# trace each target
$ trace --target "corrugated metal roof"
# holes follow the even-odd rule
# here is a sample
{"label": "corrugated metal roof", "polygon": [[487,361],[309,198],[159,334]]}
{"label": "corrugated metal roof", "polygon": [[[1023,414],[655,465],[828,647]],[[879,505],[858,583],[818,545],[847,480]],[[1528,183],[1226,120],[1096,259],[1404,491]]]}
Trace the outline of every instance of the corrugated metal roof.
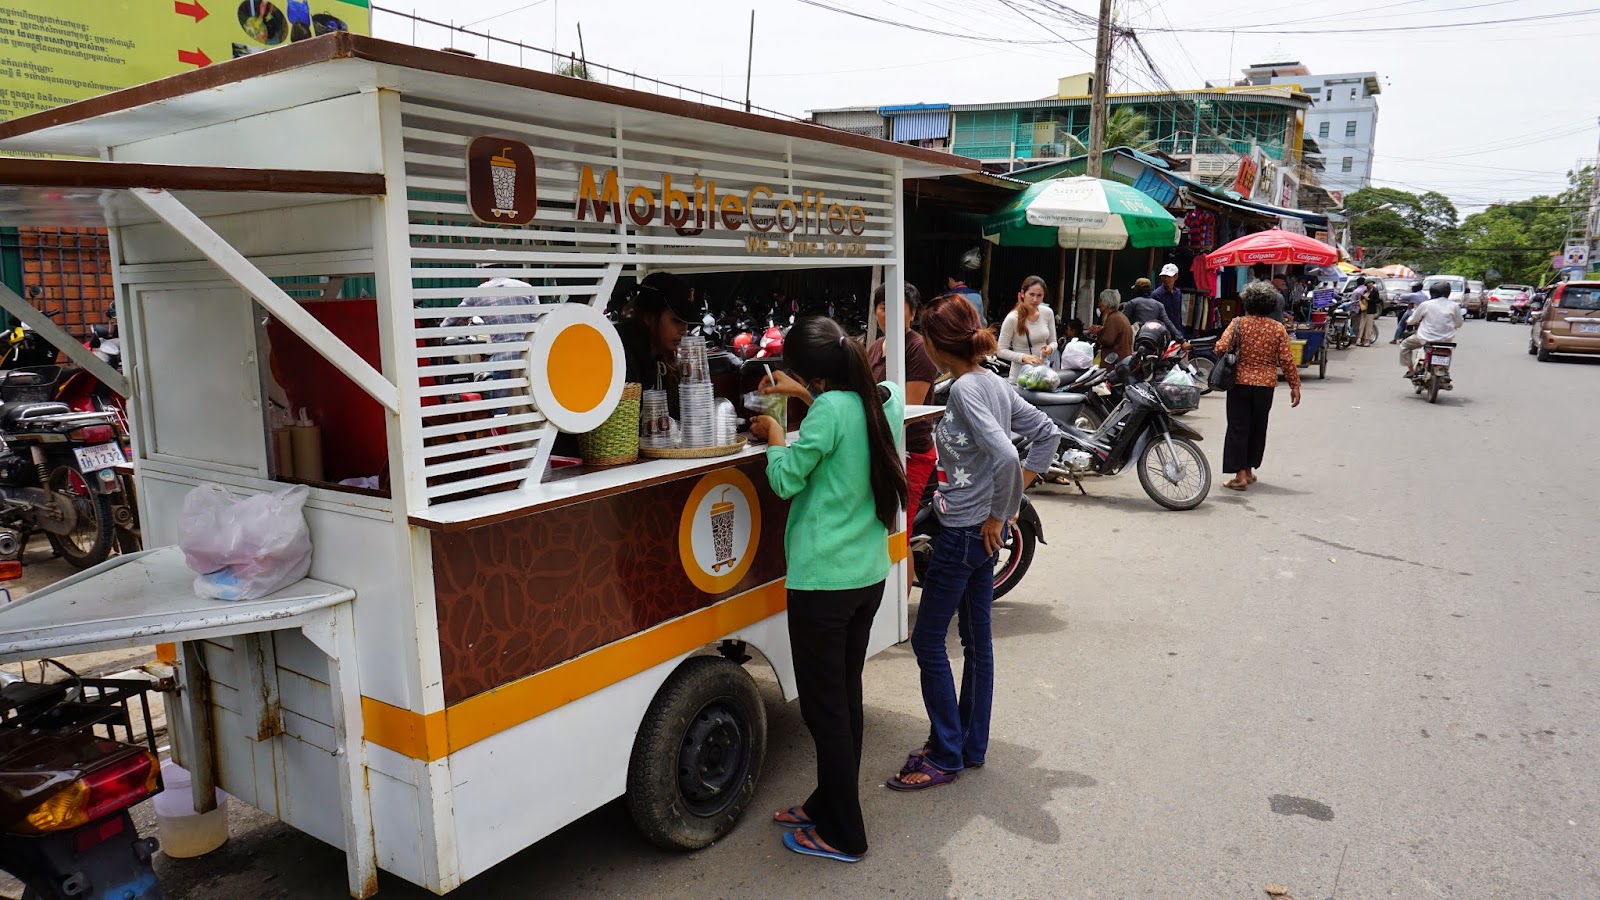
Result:
{"label": "corrugated metal roof", "polygon": [[939,103],[937,104],[916,104],[885,106],[879,108],[880,113],[887,116],[892,116],[905,113],[942,110],[947,111],[951,109],[951,105],[947,103]]}

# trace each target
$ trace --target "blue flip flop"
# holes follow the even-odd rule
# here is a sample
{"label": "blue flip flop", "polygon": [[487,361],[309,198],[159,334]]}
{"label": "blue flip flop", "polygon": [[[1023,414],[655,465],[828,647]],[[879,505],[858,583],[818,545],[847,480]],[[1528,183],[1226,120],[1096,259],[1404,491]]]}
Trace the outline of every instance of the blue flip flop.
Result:
{"label": "blue flip flop", "polygon": [[864,858],[860,855],[853,855],[816,848],[811,848],[799,843],[798,835],[803,832],[816,844],[822,843],[815,833],[814,828],[803,828],[786,832],[783,836],[783,841],[786,847],[792,851],[802,855],[818,857],[848,863],[858,863]]}
{"label": "blue flip flop", "polygon": [[[774,814],[773,821],[778,826],[791,829],[810,828],[814,827],[815,823],[804,815],[804,805],[798,805],[786,809]],[[786,813],[797,821],[791,822],[783,821],[777,817]]]}

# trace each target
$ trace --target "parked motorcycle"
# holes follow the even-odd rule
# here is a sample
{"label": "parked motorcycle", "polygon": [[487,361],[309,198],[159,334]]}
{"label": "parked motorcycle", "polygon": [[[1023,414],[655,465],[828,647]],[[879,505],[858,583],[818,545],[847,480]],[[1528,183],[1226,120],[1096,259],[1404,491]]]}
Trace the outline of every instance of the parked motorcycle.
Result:
{"label": "parked motorcycle", "polygon": [[[48,685],[7,678],[0,695],[0,868],[27,885],[24,897],[40,900],[164,900],[151,863],[158,841],[140,837],[127,810],[162,790],[146,693],[152,684],[136,679],[84,679],[69,671],[70,679]],[[145,739],[142,746],[134,742],[129,702],[136,696],[141,701]]]}
{"label": "parked motorcycle", "polygon": [[1337,304],[1331,308],[1326,328],[1326,339],[1337,349],[1347,349],[1356,342],[1355,321],[1358,314],[1359,301],[1351,299]]}
{"label": "parked motorcycle", "polygon": [[[1030,499],[1023,494],[1018,519],[1006,527],[1003,543],[997,555],[994,578],[993,597],[998,599],[1014,588],[1026,574],[1038,544],[1045,543],[1041,520]],[[930,478],[924,489],[921,503],[911,529],[908,545],[917,584],[921,584],[930,560],[934,540],[943,529],[934,508],[935,479]]]}
{"label": "parked motorcycle", "polygon": [[53,398],[61,370],[53,366],[38,369],[6,371],[0,378],[0,435],[8,449],[0,455],[0,557],[15,557],[35,531],[44,533],[57,554],[79,571],[105,561],[114,543],[113,497],[121,491],[115,467],[126,461],[111,412],[78,413]]}
{"label": "parked motorcycle", "polygon": [[1440,390],[1452,390],[1451,369],[1456,344],[1452,342],[1428,342],[1413,352],[1411,382],[1417,395],[1427,392],[1429,403],[1436,403]]}
{"label": "parked motorcycle", "polygon": [[1203,435],[1173,418],[1164,402],[1158,387],[1139,378],[1139,359],[1116,359],[1113,354],[1106,362],[1105,377],[1123,386],[1123,398],[1095,431],[1091,432],[1077,426],[1078,414],[1088,399],[1081,394],[1022,391],[1023,397],[1046,413],[1056,424],[1062,438],[1048,475],[1055,481],[1070,482],[1086,495],[1081,479],[1085,476],[1112,476],[1120,473],[1131,461],[1137,466],[1140,483],[1151,499],[1169,510],[1195,509],[1208,495],[1211,482],[1209,463],[1194,441],[1203,440]]}

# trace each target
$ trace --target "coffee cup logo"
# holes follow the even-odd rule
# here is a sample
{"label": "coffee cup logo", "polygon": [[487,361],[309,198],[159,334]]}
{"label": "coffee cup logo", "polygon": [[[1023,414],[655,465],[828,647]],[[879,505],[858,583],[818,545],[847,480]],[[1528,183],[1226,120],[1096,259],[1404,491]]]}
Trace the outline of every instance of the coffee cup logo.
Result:
{"label": "coffee cup logo", "polygon": [[468,187],[469,207],[474,218],[488,224],[526,225],[532,222],[537,212],[536,159],[531,149],[524,143],[510,139],[492,136],[481,136],[472,140],[467,151]]}
{"label": "coffee cup logo", "polygon": [[717,594],[733,589],[749,571],[759,546],[761,521],[758,494],[748,477],[735,468],[707,474],[699,481],[687,500],[680,518],[679,546],[682,564],[691,582],[706,593]]}

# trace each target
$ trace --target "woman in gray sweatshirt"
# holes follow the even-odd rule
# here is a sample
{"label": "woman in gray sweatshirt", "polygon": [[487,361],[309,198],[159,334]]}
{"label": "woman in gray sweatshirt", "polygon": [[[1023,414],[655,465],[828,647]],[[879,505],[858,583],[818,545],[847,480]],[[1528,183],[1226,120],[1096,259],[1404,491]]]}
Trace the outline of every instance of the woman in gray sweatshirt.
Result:
{"label": "woman in gray sweatshirt", "polygon": [[[942,527],[934,542],[911,642],[919,664],[923,696],[931,727],[928,743],[910,755],[901,771],[887,785],[899,791],[917,791],[951,783],[963,769],[985,764],[995,674],[991,621],[995,556],[1020,509],[1022,490],[1048,468],[1060,438],[1051,420],[1021,398],[1006,381],[980,365],[983,358],[995,351],[995,339],[982,327],[970,305],[954,294],[938,297],[920,314],[925,347],[935,364],[954,378],[944,416],[935,428],[938,488],[933,502]],[[951,619],[956,617],[963,647],[963,674],[958,696],[945,646]],[[1031,443],[1027,460],[1020,466],[1009,434],[1020,434]]]}

